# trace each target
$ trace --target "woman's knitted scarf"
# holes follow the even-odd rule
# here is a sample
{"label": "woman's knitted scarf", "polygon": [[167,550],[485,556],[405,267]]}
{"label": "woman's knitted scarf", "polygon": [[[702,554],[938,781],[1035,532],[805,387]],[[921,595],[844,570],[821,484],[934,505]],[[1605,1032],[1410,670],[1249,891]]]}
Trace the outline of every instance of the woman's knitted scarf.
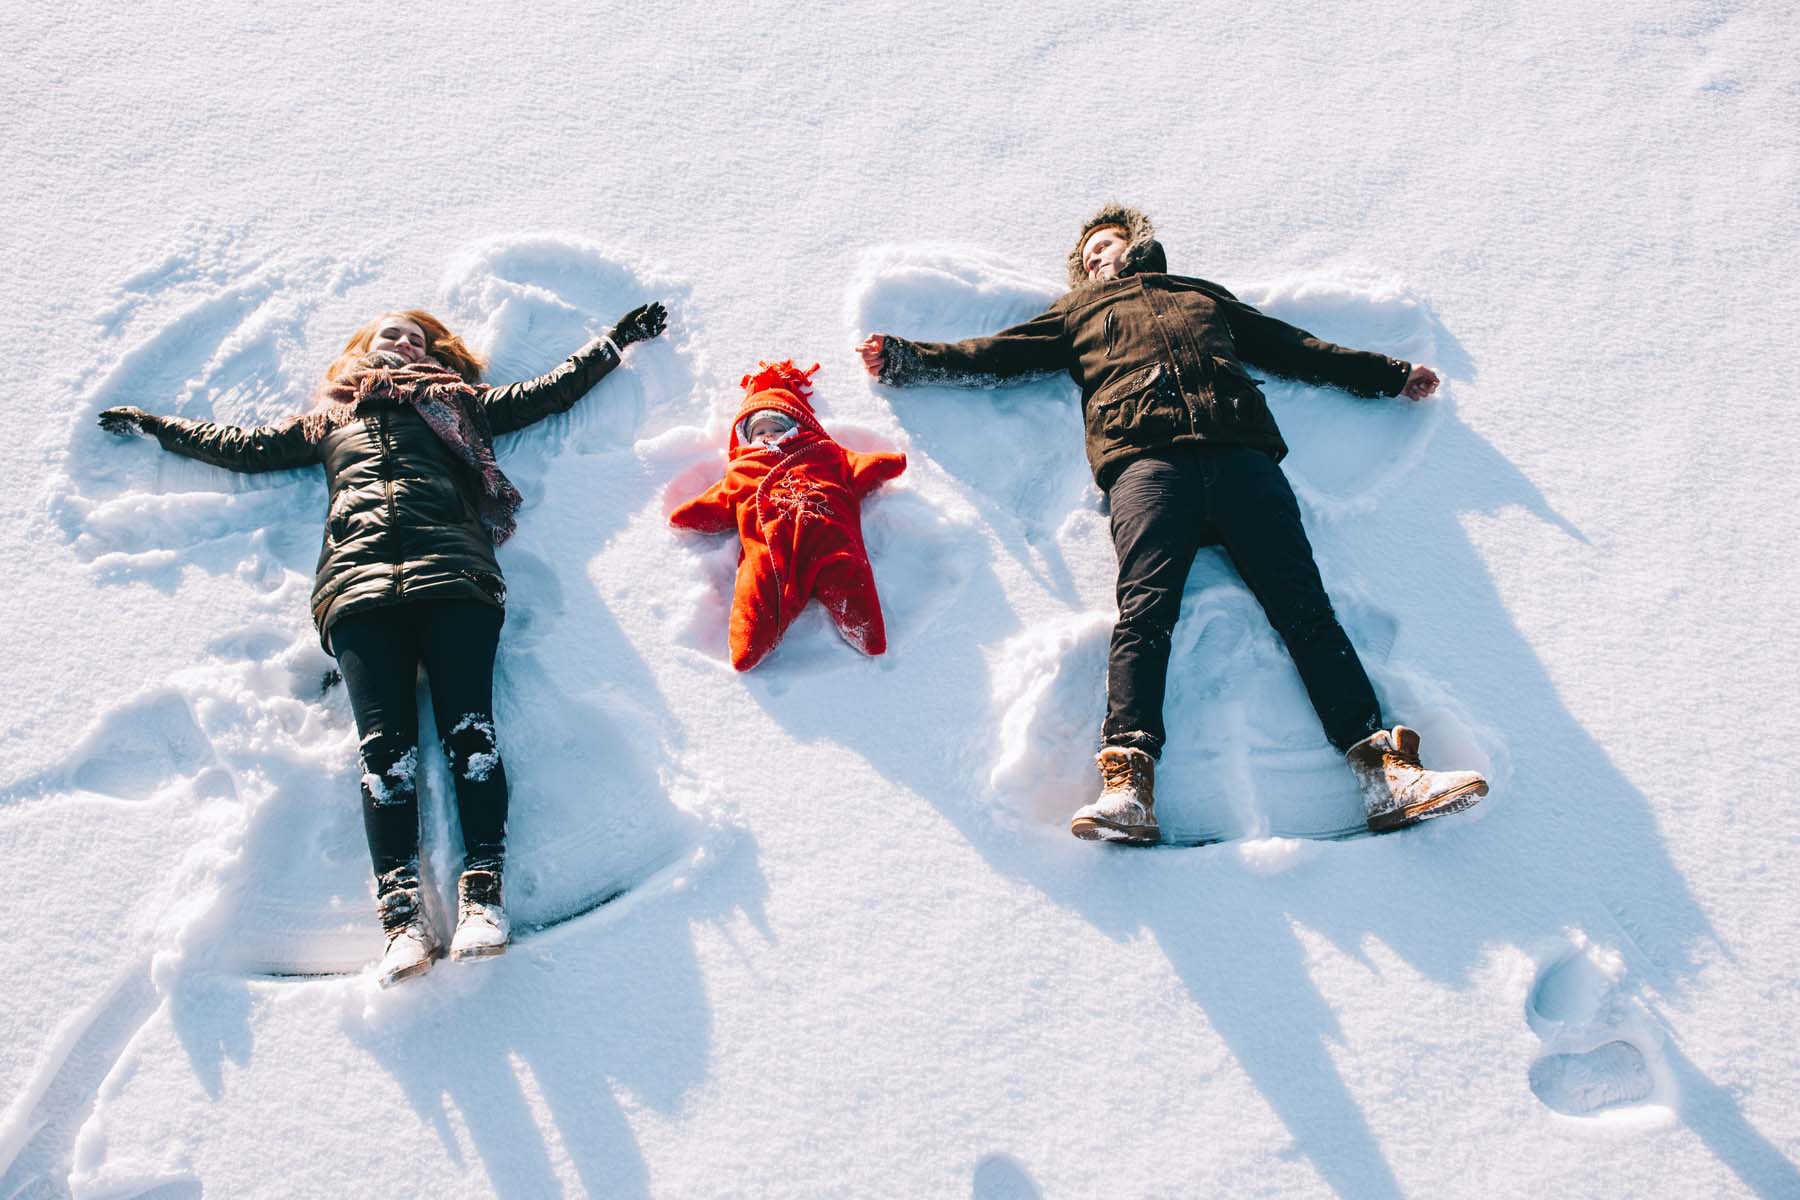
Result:
{"label": "woman's knitted scarf", "polygon": [[319,406],[301,418],[307,437],[316,441],[332,429],[359,418],[357,409],[367,401],[388,399],[411,406],[455,457],[475,472],[481,483],[479,514],[484,530],[496,545],[512,536],[523,497],[501,471],[493,454],[491,429],[480,398],[486,389],[467,380],[430,357],[412,364],[387,351],[366,355],[357,369],[328,384],[321,394]]}

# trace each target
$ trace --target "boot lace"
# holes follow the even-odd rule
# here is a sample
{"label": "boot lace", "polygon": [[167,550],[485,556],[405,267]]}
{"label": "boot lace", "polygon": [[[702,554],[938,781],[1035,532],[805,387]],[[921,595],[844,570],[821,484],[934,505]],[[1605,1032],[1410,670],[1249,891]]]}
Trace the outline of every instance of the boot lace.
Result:
{"label": "boot lace", "polygon": [[1391,730],[1388,739],[1389,745],[1383,754],[1388,763],[1423,771],[1422,762],[1417,751],[1417,742],[1413,741],[1413,748],[1409,750],[1405,742]]}
{"label": "boot lace", "polygon": [[377,904],[380,920],[384,930],[390,937],[413,924],[419,915],[420,907],[417,877],[397,870],[380,877]]}
{"label": "boot lace", "polygon": [[1104,791],[1109,792],[1128,790],[1141,793],[1142,775],[1135,757],[1128,753],[1114,756],[1101,756],[1099,764]]}
{"label": "boot lace", "polygon": [[1396,765],[1417,770],[1423,770],[1422,761],[1416,753],[1408,753],[1396,747],[1387,752],[1385,757],[1389,765]]}
{"label": "boot lace", "polygon": [[466,871],[461,878],[459,917],[467,917],[489,907],[497,907],[500,903],[501,886],[499,877],[496,873],[485,871]]}

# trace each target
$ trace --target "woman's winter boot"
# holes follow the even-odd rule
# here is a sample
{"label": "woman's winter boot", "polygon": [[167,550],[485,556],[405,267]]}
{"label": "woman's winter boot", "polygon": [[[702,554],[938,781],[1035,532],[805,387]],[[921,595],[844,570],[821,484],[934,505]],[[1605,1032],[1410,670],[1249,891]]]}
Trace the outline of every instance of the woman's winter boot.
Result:
{"label": "woman's winter boot", "polygon": [[386,950],[377,970],[378,983],[385,988],[429,970],[440,948],[428,916],[420,902],[420,885],[416,866],[396,868],[379,877],[377,902],[378,912],[387,939]]}
{"label": "woman's winter boot", "polygon": [[1144,750],[1129,747],[1107,746],[1101,750],[1096,759],[1102,776],[1102,790],[1096,801],[1080,808],[1071,820],[1070,830],[1075,837],[1087,840],[1103,840],[1130,845],[1152,845],[1160,842],[1160,830],[1154,814],[1154,759]]}
{"label": "woman's winter boot", "polygon": [[1489,791],[1487,781],[1474,771],[1434,771],[1423,768],[1418,753],[1419,733],[1402,725],[1390,730],[1379,730],[1350,749],[1345,756],[1361,787],[1368,828],[1375,833],[1390,832],[1429,818],[1442,816],[1470,807]]}
{"label": "woman's winter boot", "polygon": [[466,870],[460,876],[458,885],[459,917],[450,952],[452,958],[458,960],[496,956],[505,952],[510,936],[509,920],[502,905],[502,881],[498,867]]}

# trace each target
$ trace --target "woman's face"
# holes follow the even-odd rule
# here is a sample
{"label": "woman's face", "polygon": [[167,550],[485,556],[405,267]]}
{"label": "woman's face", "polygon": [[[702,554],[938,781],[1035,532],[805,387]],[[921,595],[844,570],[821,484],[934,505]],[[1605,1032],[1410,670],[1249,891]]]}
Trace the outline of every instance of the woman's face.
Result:
{"label": "woman's face", "polygon": [[426,337],[422,328],[414,322],[396,314],[390,314],[381,318],[369,348],[371,352],[386,351],[399,355],[409,363],[419,361],[425,357],[427,349]]}

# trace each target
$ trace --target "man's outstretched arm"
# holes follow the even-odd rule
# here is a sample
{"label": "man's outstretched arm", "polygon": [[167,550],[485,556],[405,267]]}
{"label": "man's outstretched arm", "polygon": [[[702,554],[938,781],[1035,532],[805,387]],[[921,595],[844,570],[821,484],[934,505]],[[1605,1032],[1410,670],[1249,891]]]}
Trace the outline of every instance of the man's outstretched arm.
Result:
{"label": "man's outstretched arm", "polygon": [[1417,401],[1433,394],[1440,380],[1432,369],[1375,353],[1346,348],[1327,341],[1263,313],[1249,305],[1235,300],[1222,304],[1240,354],[1245,361],[1281,375],[1340,387],[1362,396],[1399,395]]}
{"label": "man's outstretched arm", "polygon": [[883,383],[898,386],[933,385],[979,387],[1067,370],[1072,356],[1061,313],[1053,310],[992,335],[950,343],[917,342],[890,334],[874,333],[856,347],[866,369]]}

